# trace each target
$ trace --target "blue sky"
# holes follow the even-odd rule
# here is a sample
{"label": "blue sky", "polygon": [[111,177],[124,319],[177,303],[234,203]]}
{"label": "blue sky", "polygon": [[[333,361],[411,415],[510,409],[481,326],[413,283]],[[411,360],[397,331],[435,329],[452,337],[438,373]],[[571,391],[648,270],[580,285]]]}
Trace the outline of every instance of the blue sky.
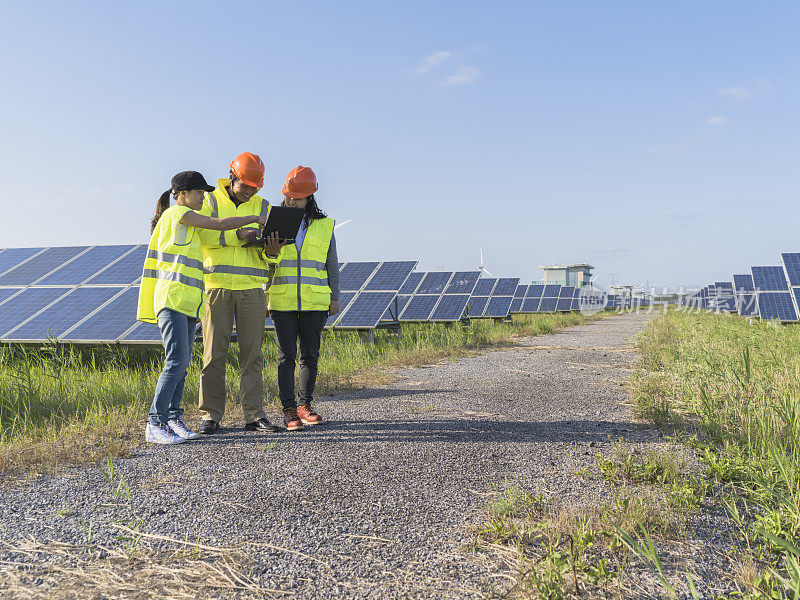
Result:
{"label": "blue sky", "polygon": [[242,150],[260,153],[268,168],[263,196],[278,204],[284,175],[297,164],[313,166],[320,180],[319,203],[338,221],[353,220],[337,231],[341,260],[418,259],[422,270],[476,268],[482,247],[486,266],[494,275],[541,279],[540,263],[591,261],[602,285],[616,281],[676,286],[704,285],[761,264],[778,264],[780,251],[800,251],[800,144],[799,4],[795,2],[581,2],[469,3],[227,2],[104,3],[78,2],[6,2],[0,60],[5,87],[0,97],[0,164],[5,184],[0,206],[4,218],[0,247],[144,242],[156,199],[177,170],[198,169],[210,180],[225,176],[231,159]]}

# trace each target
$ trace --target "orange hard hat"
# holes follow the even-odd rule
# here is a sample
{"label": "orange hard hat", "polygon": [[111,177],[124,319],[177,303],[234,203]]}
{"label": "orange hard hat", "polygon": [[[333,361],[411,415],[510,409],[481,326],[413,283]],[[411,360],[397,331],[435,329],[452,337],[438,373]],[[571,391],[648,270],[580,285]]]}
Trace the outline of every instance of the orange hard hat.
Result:
{"label": "orange hard hat", "polygon": [[264,180],[265,167],[263,162],[258,155],[248,152],[244,152],[236,157],[232,162],[230,166],[231,171],[244,183],[249,186],[259,188],[263,188]]}
{"label": "orange hard hat", "polygon": [[316,176],[310,167],[299,166],[288,173],[282,192],[286,196],[293,198],[304,198],[309,196],[318,190],[318,184]]}

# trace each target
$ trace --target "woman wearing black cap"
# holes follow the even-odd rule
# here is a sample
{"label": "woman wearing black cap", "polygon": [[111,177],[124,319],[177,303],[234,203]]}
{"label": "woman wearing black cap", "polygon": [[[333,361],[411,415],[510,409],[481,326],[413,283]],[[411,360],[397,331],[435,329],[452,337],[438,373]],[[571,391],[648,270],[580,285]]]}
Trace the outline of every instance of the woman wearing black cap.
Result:
{"label": "woman wearing black cap", "polygon": [[[156,206],[156,212],[151,222],[151,238],[142,276],[137,315],[138,320],[159,324],[165,351],[165,364],[157,384],[145,434],[146,442],[173,444],[200,437],[184,424],[180,405],[186,374],[191,357],[196,325],[204,313],[203,257],[197,229],[232,230],[257,222],[262,226],[267,222],[265,217],[257,216],[233,217],[222,219],[208,217],[194,212],[202,208],[204,193],[214,190],[197,171],[184,171],[172,177],[171,188],[162,194]],[[176,203],[170,207],[170,196],[174,197]]]}

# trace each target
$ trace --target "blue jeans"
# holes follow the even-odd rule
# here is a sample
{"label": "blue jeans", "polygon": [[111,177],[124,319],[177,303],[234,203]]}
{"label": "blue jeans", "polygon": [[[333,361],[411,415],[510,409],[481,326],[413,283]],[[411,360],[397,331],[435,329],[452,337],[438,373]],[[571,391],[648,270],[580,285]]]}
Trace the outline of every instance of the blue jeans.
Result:
{"label": "blue jeans", "polygon": [[157,316],[157,322],[161,332],[165,353],[165,363],[157,384],[155,391],[154,399],[149,412],[149,422],[155,425],[166,423],[170,420],[181,418],[183,411],[180,405],[184,387],[186,373],[191,359],[196,327],[198,320],[181,313],[168,309],[162,309]]}

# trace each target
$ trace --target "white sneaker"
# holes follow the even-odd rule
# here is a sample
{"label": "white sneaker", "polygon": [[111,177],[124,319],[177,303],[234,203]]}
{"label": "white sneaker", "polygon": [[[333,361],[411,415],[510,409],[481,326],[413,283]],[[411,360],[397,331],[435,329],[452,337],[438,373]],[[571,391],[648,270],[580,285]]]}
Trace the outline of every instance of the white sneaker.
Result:
{"label": "white sneaker", "polygon": [[197,439],[201,436],[199,434],[189,429],[180,417],[179,419],[168,420],[168,425],[172,432],[177,435],[186,440],[192,440]]}
{"label": "white sneaker", "polygon": [[148,422],[145,433],[145,441],[158,444],[175,444],[182,443],[186,441],[184,438],[177,435],[165,424],[155,425]]}

